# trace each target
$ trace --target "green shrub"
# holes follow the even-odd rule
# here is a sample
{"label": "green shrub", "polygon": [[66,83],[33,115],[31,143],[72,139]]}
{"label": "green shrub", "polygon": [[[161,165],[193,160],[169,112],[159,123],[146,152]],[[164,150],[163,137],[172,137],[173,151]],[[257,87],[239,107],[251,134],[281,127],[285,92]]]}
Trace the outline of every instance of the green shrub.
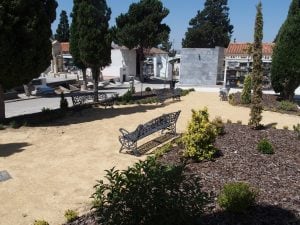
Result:
{"label": "green shrub", "polygon": [[145,90],[147,92],[151,92],[152,89],[150,87],[146,87]]}
{"label": "green shrub", "polygon": [[251,75],[248,75],[245,77],[243,90],[241,96],[241,103],[244,104],[250,104],[251,102],[251,95],[252,83],[252,79]]}
{"label": "green shrub", "polygon": [[189,90],[188,88],[189,92],[195,92],[195,89],[194,88],[190,88]]}
{"label": "green shrub", "polygon": [[228,124],[232,124],[232,121],[229,119],[228,118],[226,123]]}
{"label": "green shrub", "polygon": [[171,150],[173,146],[172,143],[171,144],[170,142],[156,149],[154,154],[156,159],[157,158],[158,158],[162,156],[166,153],[170,151]]}
{"label": "green shrub", "polygon": [[5,130],[5,126],[2,124],[0,124],[0,130]]}
{"label": "green shrub", "polygon": [[225,134],[225,126],[221,117],[217,117],[211,122],[215,127],[216,129],[218,134],[221,135]]}
{"label": "green shrub", "polygon": [[63,111],[67,111],[68,107],[68,102],[66,98],[65,99],[64,94],[65,93],[61,92],[60,107],[61,110]]}
{"label": "green shrub", "polygon": [[228,102],[232,105],[236,105],[239,103],[237,101],[234,93],[232,93],[228,95]]}
{"label": "green shrub", "polygon": [[230,183],[226,184],[217,199],[219,206],[230,212],[237,213],[245,212],[248,208],[254,205],[257,196],[257,192],[252,189],[248,184],[241,182],[236,182],[234,183]]}
{"label": "green shrub", "polygon": [[284,131],[285,130],[288,130],[290,128],[287,126],[283,126]]}
{"label": "green shrub", "polygon": [[127,103],[132,100],[133,96],[133,92],[129,90],[122,96],[122,102],[126,102]]}
{"label": "green shrub", "polygon": [[200,161],[205,159],[212,160],[215,155],[217,151],[213,145],[217,135],[217,131],[214,125],[209,122],[209,115],[206,108],[198,111],[192,110],[192,119],[189,123],[187,132],[183,135],[182,139],[185,146],[184,155],[186,157],[195,159]]}
{"label": "green shrub", "polygon": [[184,165],[174,166],[168,166],[160,164],[152,157],[145,161],[141,161],[123,171],[112,169],[106,171],[106,178],[108,182],[101,180],[95,186],[96,191],[93,195],[94,203],[93,207],[96,211],[100,224],[107,225],[133,225],[131,224],[156,225],[190,224],[203,213],[203,206],[207,203],[208,199],[207,195],[201,191],[201,186],[197,176],[183,174],[185,167]]}
{"label": "green shrub", "polygon": [[69,222],[71,222],[75,221],[78,217],[78,212],[77,212],[73,210],[68,209],[67,211],[66,209],[64,216],[69,224]]}
{"label": "green shrub", "polygon": [[293,126],[293,130],[296,132],[297,136],[297,137],[300,141],[300,125],[298,122],[298,124]]}
{"label": "green shrub", "polygon": [[49,225],[49,223],[47,221],[43,220],[35,220],[34,224],[32,225]]}
{"label": "green shrub", "polygon": [[238,124],[242,125],[242,121],[241,120],[237,120],[237,124]]}
{"label": "green shrub", "polygon": [[264,154],[274,154],[274,150],[272,145],[267,139],[263,139],[258,143],[257,147],[258,151]]}
{"label": "green shrub", "polygon": [[284,101],[286,100],[280,102],[278,107],[279,107],[280,110],[289,111],[297,111],[298,109],[297,110],[297,105],[295,103],[288,101]]}
{"label": "green shrub", "polygon": [[14,120],[12,120],[9,124],[10,127],[14,129],[16,129],[20,128],[20,124],[18,123]]}

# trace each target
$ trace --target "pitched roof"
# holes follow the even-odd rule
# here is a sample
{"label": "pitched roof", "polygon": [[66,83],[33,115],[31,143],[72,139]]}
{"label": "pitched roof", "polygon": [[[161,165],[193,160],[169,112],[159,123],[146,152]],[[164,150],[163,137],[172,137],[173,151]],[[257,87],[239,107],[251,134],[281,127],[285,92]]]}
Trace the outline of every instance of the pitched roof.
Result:
{"label": "pitched roof", "polygon": [[69,53],[70,52],[69,47],[69,42],[62,42],[61,45],[61,51],[64,52]]}
{"label": "pitched roof", "polygon": [[[230,43],[228,47],[225,51],[225,55],[247,55],[247,50],[250,43]],[[272,55],[273,51],[274,43],[263,43],[263,55]]]}
{"label": "pitched roof", "polygon": [[145,55],[149,55],[164,54],[169,54],[165,51],[161,50],[162,49],[152,47],[151,49],[145,49],[144,52]]}

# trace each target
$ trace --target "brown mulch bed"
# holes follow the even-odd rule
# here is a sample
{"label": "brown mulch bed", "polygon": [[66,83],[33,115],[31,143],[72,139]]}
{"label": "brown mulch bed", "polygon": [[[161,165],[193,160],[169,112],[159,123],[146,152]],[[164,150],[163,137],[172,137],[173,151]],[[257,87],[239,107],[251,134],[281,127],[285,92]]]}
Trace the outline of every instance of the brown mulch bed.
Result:
{"label": "brown mulch bed", "polygon": [[[259,190],[258,205],[245,215],[239,217],[227,214],[220,209],[214,200],[211,206],[213,214],[207,214],[204,224],[218,224],[222,225],[241,224],[279,224],[300,224],[300,142],[293,131],[272,129],[260,130],[253,130],[248,126],[233,124],[227,124],[225,128],[226,134],[217,138],[215,145],[221,152],[221,156],[211,163],[210,161],[201,163],[193,162],[188,164],[188,173],[199,175],[202,180],[203,190],[207,192],[214,192],[215,198],[224,185],[229,182],[241,181],[246,182]],[[275,150],[275,155],[264,155],[258,152],[256,148],[257,144],[263,138],[268,139],[272,144]],[[179,163],[182,149],[175,148],[163,156],[162,161],[169,164]]]}
{"label": "brown mulch bed", "polygon": [[[267,94],[263,94],[262,102],[263,108],[264,110],[282,113],[296,115],[300,116],[300,109],[296,109],[289,111],[280,109],[280,101],[284,100],[282,99],[277,95]],[[231,95],[235,96],[234,97],[234,101],[232,102],[231,100],[231,104],[236,105],[247,107],[250,107],[250,103],[249,105],[242,104],[241,101],[241,92],[238,92]],[[298,105],[300,104],[298,101]]]}
{"label": "brown mulch bed", "polygon": [[[217,137],[215,145],[220,151],[220,156],[213,161],[200,162],[189,161],[187,167],[186,173],[197,175],[201,178],[203,191],[211,193],[212,197],[212,203],[207,207],[205,216],[196,223],[203,225],[300,225],[300,142],[297,138],[296,133],[288,130],[278,130],[271,128],[263,130],[253,130],[248,126],[236,124],[226,124],[225,129],[226,133],[222,136]],[[244,181],[259,190],[259,194],[256,205],[245,214],[237,215],[227,213],[218,207],[215,199],[226,182]],[[170,164],[179,164],[182,160],[182,149],[177,146],[161,157],[160,162]],[[257,144],[263,138],[268,139],[272,144],[276,153],[272,155],[265,155],[258,152],[256,148]],[[95,218],[91,213],[68,225],[97,225]]]}

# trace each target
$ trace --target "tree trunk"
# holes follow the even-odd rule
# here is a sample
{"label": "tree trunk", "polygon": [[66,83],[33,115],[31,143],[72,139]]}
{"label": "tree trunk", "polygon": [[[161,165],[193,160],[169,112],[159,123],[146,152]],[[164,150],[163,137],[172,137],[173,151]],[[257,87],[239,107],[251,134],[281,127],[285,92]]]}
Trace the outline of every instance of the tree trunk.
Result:
{"label": "tree trunk", "polygon": [[144,82],[143,69],[144,53],[144,49],[141,47],[142,48],[138,48],[137,51],[137,72],[139,72],[139,74],[137,74],[139,77],[141,82]]}
{"label": "tree trunk", "polygon": [[4,121],[5,117],[5,108],[4,95],[4,91],[1,84],[0,85],[0,122],[3,121]]}
{"label": "tree trunk", "polygon": [[100,73],[99,68],[92,68],[92,74],[94,81],[94,102],[98,102],[99,101],[98,96],[98,87],[99,75]]}
{"label": "tree trunk", "polygon": [[84,68],[82,69],[83,79],[83,84],[84,90],[87,90],[87,79],[86,68]]}

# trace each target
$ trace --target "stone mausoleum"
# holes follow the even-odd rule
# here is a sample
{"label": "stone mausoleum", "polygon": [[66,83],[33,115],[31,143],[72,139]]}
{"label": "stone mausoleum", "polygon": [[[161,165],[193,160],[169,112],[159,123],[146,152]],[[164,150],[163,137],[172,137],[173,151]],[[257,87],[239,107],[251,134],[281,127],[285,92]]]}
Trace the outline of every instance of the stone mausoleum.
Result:
{"label": "stone mausoleum", "polygon": [[217,47],[215,48],[183,48],[181,51],[181,61],[180,84],[183,85],[196,85],[205,86],[216,85],[219,81],[223,81],[224,73],[224,48]]}

